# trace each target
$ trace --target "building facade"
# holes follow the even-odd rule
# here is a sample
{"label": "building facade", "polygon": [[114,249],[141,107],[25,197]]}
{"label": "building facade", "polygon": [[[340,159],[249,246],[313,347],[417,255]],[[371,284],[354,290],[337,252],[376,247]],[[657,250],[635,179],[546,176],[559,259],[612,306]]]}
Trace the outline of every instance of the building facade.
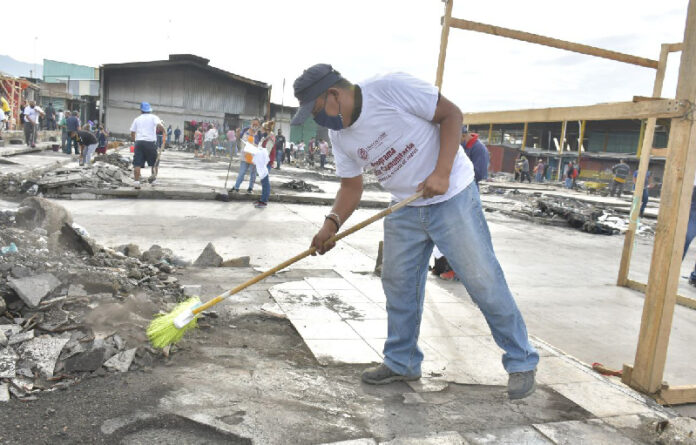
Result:
{"label": "building facade", "polygon": [[209,65],[209,60],[193,55],[170,55],[168,60],[158,61],[102,65],[101,70],[101,98],[103,121],[112,134],[128,136],[132,120],[140,114],[139,108],[140,102],[149,102],[155,114],[163,120],[166,126],[179,127],[186,135],[200,122],[216,123],[221,129],[245,126],[252,118],[268,118],[270,114],[270,99],[271,85],[236,75]]}

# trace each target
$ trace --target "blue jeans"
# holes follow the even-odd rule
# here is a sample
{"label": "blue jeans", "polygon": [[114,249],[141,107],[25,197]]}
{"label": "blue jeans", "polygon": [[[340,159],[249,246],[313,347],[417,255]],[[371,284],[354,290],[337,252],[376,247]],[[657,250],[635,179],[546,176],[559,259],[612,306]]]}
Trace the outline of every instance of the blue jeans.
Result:
{"label": "blue jeans", "polygon": [[535,176],[535,180],[538,184],[539,183],[543,182],[543,173],[536,173]]}
{"label": "blue jeans", "polygon": [[421,207],[406,207],[387,216],[384,222],[384,255],[382,283],[387,299],[388,325],[388,337],[384,346],[384,362],[392,370],[403,375],[420,375],[423,354],[417,343],[422,316],[429,260],[435,243],[486,318],[495,341],[505,352],[502,357],[503,366],[508,373],[534,370],[539,360],[538,353],[529,342],[526,326],[507,284],[494,252],[488,227],[482,209],[477,187],[472,183],[463,191],[445,202]]}
{"label": "blue jeans", "polygon": [[270,195],[270,172],[272,168],[272,163],[267,164],[268,174],[261,180],[262,190],[260,201],[266,203],[268,202]]}
{"label": "blue jeans", "polygon": [[[684,258],[692,241],[696,236],[696,185],[693,189],[692,194],[691,204],[685,243],[682,260]],[[695,268],[696,271],[696,265]]]}
{"label": "blue jeans", "polygon": [[256,170],[254,165],[246,162],[243,159],[240,163],[240,169],[234,188],[235,190],[239,191],[241,183],[243,182],[246,175],[247,170],[250,170],[250,180],[248,190],[251,191],[253,187],[256,177]]}
{"label": "blue jeans", "polygon": [[566,178],[565,181],[565,187],[569,189],[572,188],[572,178]]}

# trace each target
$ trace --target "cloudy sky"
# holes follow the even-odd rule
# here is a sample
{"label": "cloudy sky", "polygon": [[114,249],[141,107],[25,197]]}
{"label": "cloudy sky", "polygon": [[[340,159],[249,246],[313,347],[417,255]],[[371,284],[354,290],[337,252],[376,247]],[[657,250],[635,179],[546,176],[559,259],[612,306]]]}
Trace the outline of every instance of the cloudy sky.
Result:
{"label": "cloudy sky", "polygon": [[[272,101],[295,105],[291,83],[307,66],[320,62],[330,63],[350,80],[361,80],[383,72],[404,71],[434,83],[439,49],[440,19],[445,10],[441,0],[309,0],[147,1],[143,0],[46,2],[38,0],[42,13],[33,15],[30,27],[24,20],[8,20],[3,23],[3,35],[15,42],[0,50],[15,59],[40,64],[43,58],[93,66],[102,64],[166,59],[169,53],[193,53],[210,59],[213,66],[272,84]],[[654,70],[453,28],[450,33],[443,92],[465,111],[478,111],[586,104],[630,100],[633,95],[651,95]],[[680,42],[683,37],[687,0],[584,0],[580,3],[563,0],[454,0],[453,16],[544,35],[650,58],[657,60],[661,43]],[[680,52],[671,57],[663,96],[674,96]]]}

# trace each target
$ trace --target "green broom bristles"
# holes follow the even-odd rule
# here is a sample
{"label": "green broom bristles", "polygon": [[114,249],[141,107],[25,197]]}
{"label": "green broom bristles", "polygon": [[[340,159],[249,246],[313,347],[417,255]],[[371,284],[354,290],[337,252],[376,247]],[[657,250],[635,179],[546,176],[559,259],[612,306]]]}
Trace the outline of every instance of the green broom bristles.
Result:
{"label": "green broom bristles", "polygon": [[150,322],[146,332],[150,342],[153,347],[161,349],[171,344],[178,342],[188,330],[195,328],[197,324],[196,317],[181,329],[177,329],[174,323],[174,319],[185,311],[190,311],[190,309],[201,302],[198,297],[193,297],[178,304],[173,310],[166,314],[157,314],[154,319]]}

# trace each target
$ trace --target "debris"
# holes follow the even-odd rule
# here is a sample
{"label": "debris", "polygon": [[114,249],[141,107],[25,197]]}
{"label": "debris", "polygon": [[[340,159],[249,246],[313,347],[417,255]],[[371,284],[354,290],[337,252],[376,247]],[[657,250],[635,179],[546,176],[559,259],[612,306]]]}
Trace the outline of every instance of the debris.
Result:
{"label": "debris", "polygon": [[592,364],[592,369],[597,372],[603,375],[620,377],[624,374],[622,370],[613,370],[606,367],[602,364],[596,362]]}
{"label": "debris", "polygon": [[95,348],[90,351],[81,353],[69,358],[65,362],[65,371],[72,373],[81,371],[84,372],[92,372],[101,367],[105,360],[106,351],[105,348]]}
{"label": "debris", "polygon": [[172,257],[173,253],[170,249],[164,249],[158,245],[154,244],[147,251],[143,252],[141,256],[141,260],[147,262],[154,264]]}
{"label": "debris", "polygon": [[8,345],[13,345],[17,344],[33,339],[35,335],[34,334],[34,330],[28,330],[30,331],[15,334],[9,337],[8,341]]}
{"label": "debris", "polygon": [[323,190],[317,186],[306,182],[302,180],[291,180],[291,181],[281,184],[281,188],[289,189],[293,190],[311,192],[316,192],[323,193]]}
{"label": "debris", "polygon": [[266,303],[261,306],[261,311],[265,312],[274,317],[281,318],[287,318],[287,316],[280,306],[276,303]]}
{"label": "debris", "polygon": [[65,223],[61,229],[61,233],[60,240],[61,244],[70,249],[80,252],[85,252],[93,256],[99,249],[94,241],[87,235],[85,231],[78,226]]}
{"label": "debris", "polygon": [[4,347],[7,346],[8,342],[8,339],[6,335],[1,331],[0,332],[0,347]]}
{"label": "debris", "polygon": [[7,347],[0,350],[0,378],[14,378],[16,374],[16,363],[19,357],[12,347]]}
{"label": "debris", "polygon": [[0,383],[0,402],[7,402],[10,400],[9,385],[6,383]]}
{"label": "debris", "polygon": [[121,352],[108,359],[104,364],[105,368],[113,369],[120,372],[127,372],[135,356],[137,348],[134,348]]}
{"label": "debris", "polygon": [[13,242],[6,246],[0,248],[0,254],[5,255],[18,252],[18,249],[14,242]]}
{"label": "debris", "polygon": [[8,284],[27,305],[32,308],[36,308],[44,297],[45,297],[62,284],[51,272],[19,279],[11,278],[8,279]]}
{"label": "debris", "polygon": [[222,257],[215,251],[213,244],[209,242],[198,258],[194,261],[193,265],[197,267],[219,267],[223,261]]}
{"label": "debris", "polygon": [[41,336],[28,341],[21,344],[18,349],[22,359],[30,364],[30,368],[37,368],[44,377],[52,377],[56,362],[64,345],[70,340],[67,338],[45,336]]}
{"label": "debris", "polygon": [[236,258],[227,260],[222,262],[220,266],[223,267],[249,267],[250,265],[250,256],[244,256]]}
{"label": "debris", "polygon": [[379,241],[378,248],[378,253],[376,261],[375,268],[373,272],[376,276],[381,276],[382,274],[383,258],[383,241]]}
{"label": "debris", "polygon": [[6,312],[7,308],[6,303],[3,297],[0,296],[0,314]]}
{"label": "debris", "polygon": [[65,208],[46,199],[38,197],[30,197],[22,201],[16,215],[16,222],[19,227],[31,230],[39,227],[47,231],[48,235],[60,231],[64,224],[72,224],[72,216]]}
{"label": "debris", "polygon": [[184,295],[188,297],[193,296],[199,296],[201,295],[202,287],[201,285],[183,285],[182,287]]}

